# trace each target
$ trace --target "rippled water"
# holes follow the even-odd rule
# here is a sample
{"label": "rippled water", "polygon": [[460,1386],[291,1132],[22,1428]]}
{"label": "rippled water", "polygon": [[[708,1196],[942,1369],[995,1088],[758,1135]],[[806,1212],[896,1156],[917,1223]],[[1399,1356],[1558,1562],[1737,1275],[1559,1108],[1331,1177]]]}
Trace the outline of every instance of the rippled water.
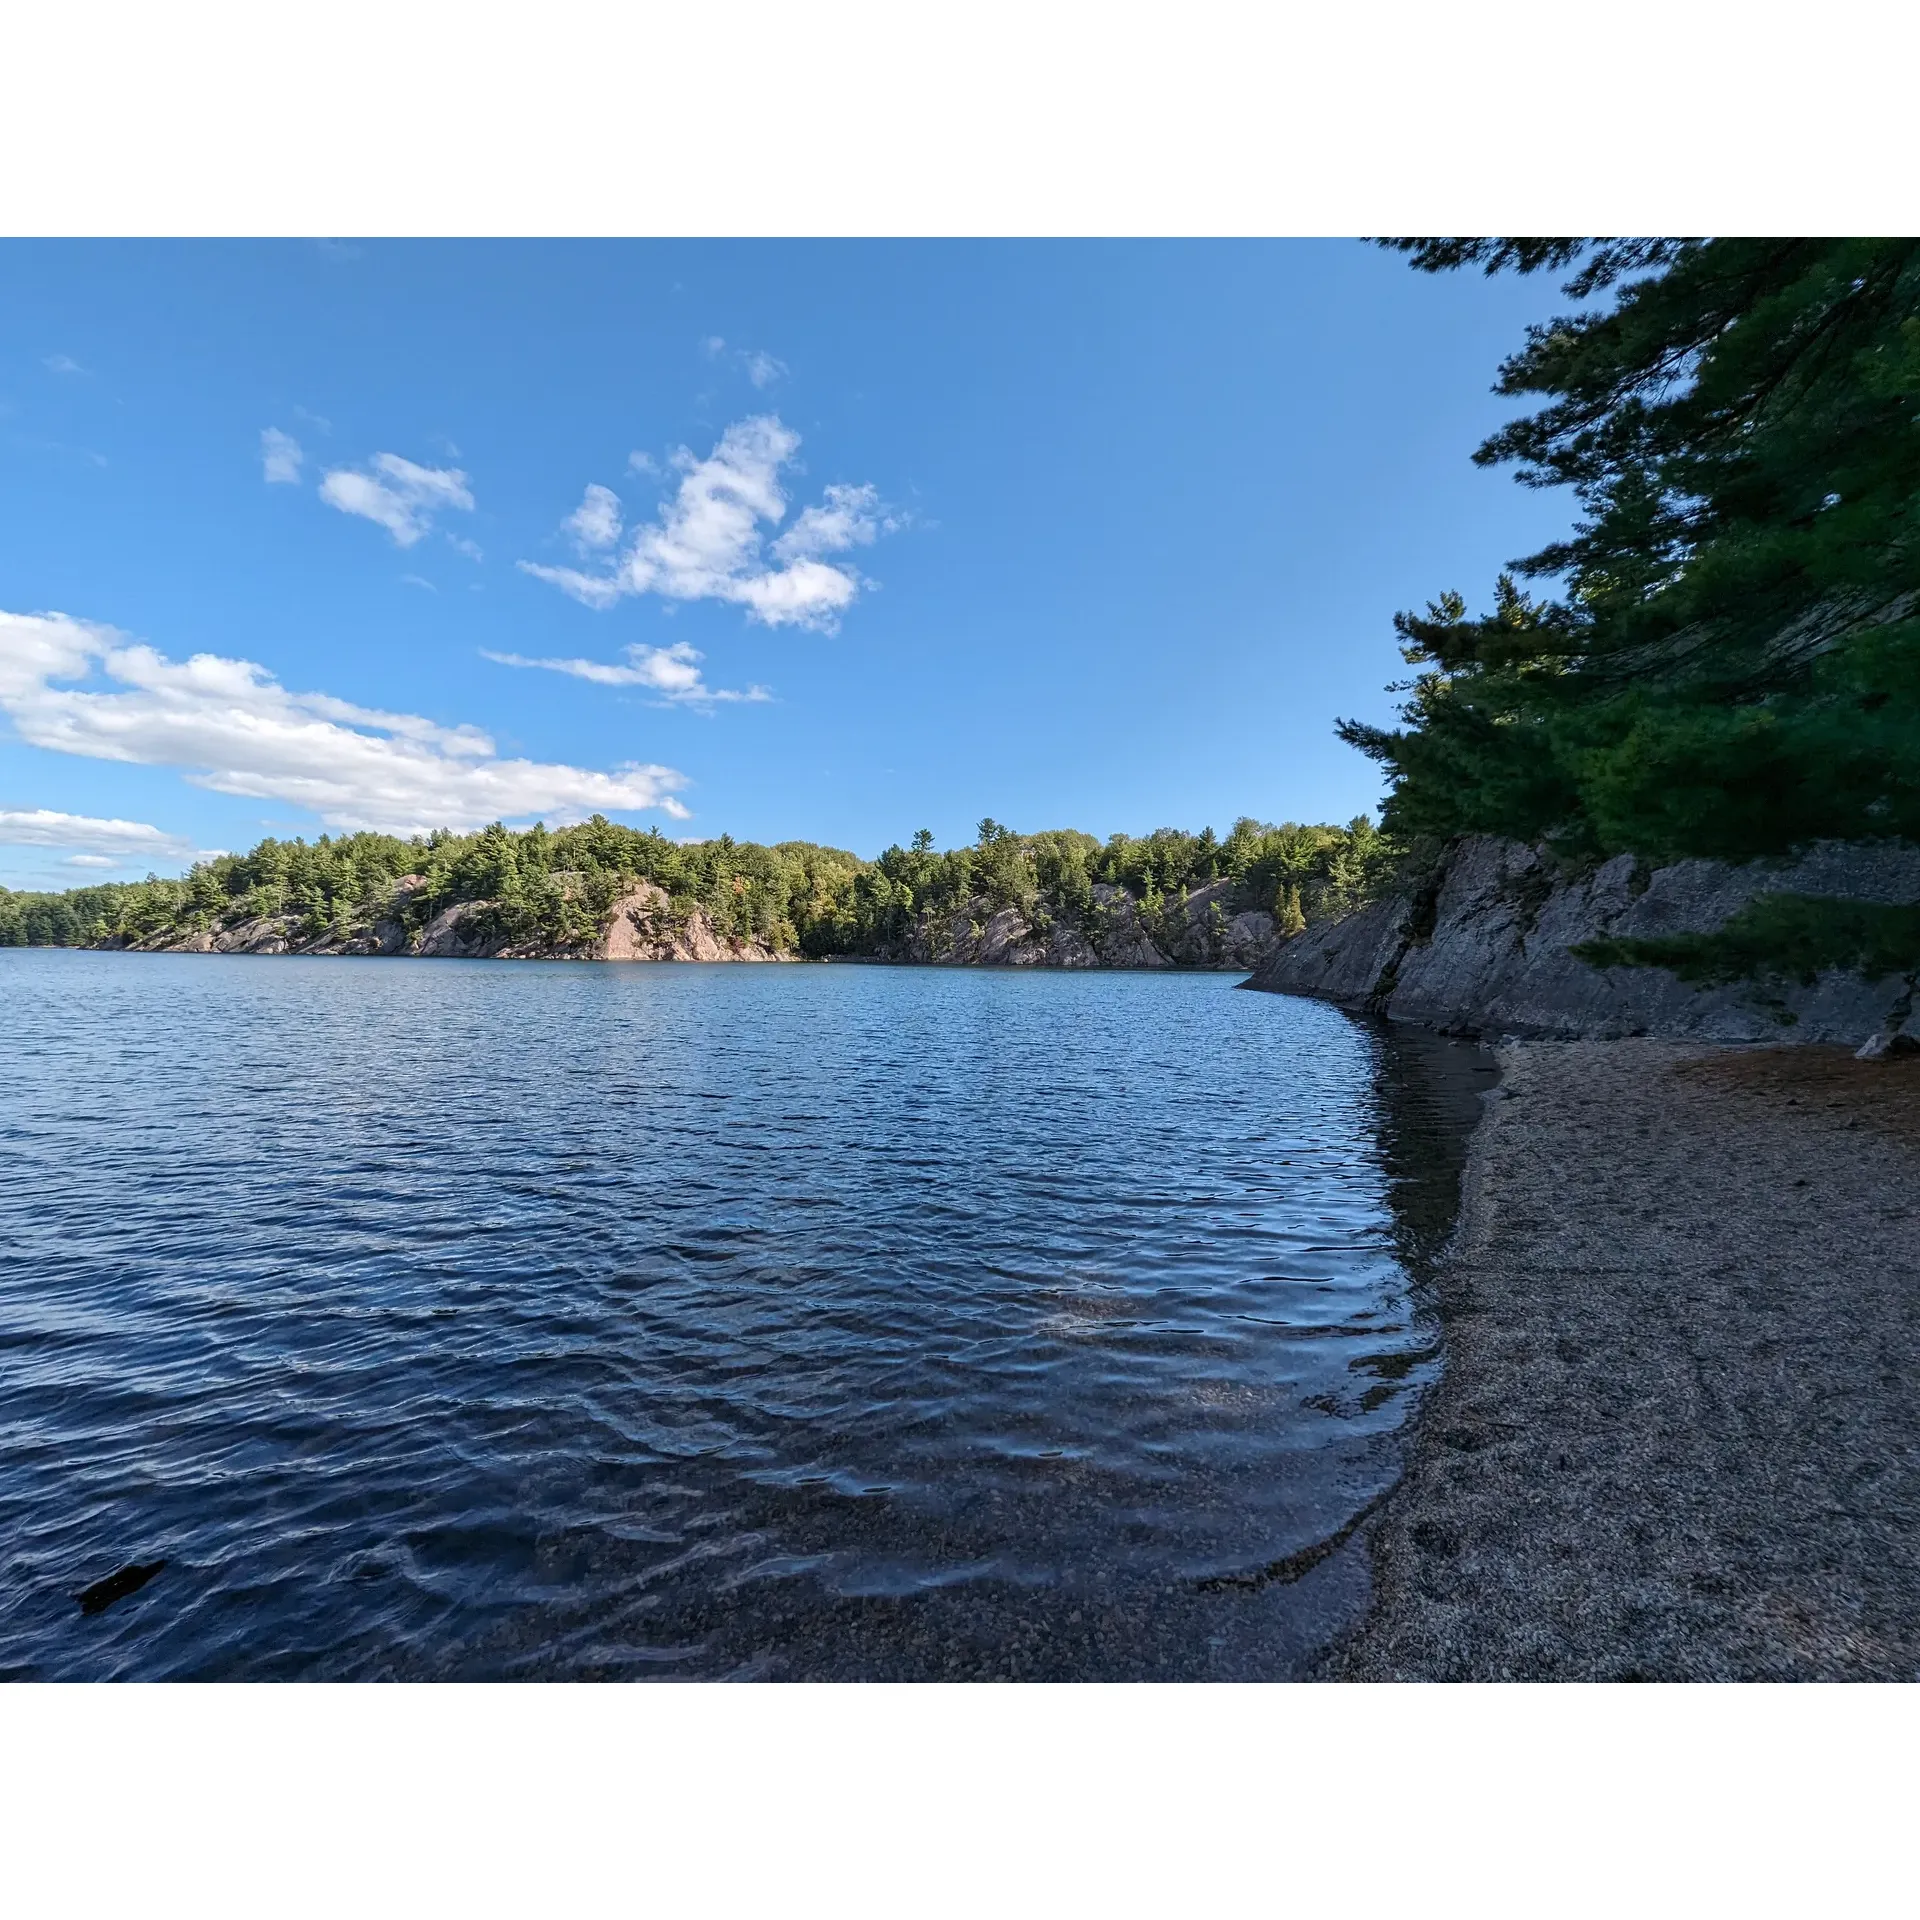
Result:
{"label": "rippled water", "polygon": [[[1436,1364],[1418,1270],[1446,1229],[1480,1055],[1392,1036],[1315,1003],[1233,991],[1223,976],[258,959],[0,951],[0,1263],[0,1673],[18,1677],[1268,1677],[1296,1672],[1364,1597],[1360,1542],[1315,1557],[1392,1479],[1407,1400]],[[166,1563],[144,1586],[89,1613],[74,1596],[129,1563]]]}

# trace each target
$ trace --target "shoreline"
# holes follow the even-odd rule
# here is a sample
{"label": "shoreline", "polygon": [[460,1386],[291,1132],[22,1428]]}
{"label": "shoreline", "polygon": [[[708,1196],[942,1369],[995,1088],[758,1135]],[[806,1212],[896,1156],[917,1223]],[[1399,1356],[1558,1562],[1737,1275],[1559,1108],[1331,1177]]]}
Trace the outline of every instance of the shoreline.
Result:
{"label": "shoreline", "polygon": [[1362,1622],[1321,1660],[1321,1677],[1360,1680],[1910,1680],[1920,1676],[1920,1061],[1856,1062],[1834,1047],[1759,1048],[1630,1039],[1502,1044],[1502,1078],[1470,1143],[1455,1238],[1436,1276],[1445,1347],[1444,1373],[1415,1415],[1403,1478],[1368,1528],[1374,1591]]}
{"label": "shoreline", "polygon": [[71,952],[144,958],[173,957],[224,959],[260,959],[461,961],[508,964],[551,963],[619,968],[724,965],[824,966],[1047,974],[1096,972],[1162,975],[1241,976],[1235,985],[1245,985],[1254,970],[1237,962],[1212,964],[1169,961],[1159,963],[1101,962],[1090,965],[1063,965],[1046,961],[921,958],[895,955],[811,954],[788,950],[746,954],[609,956],[591,952],[415,953],[324,947],[310,949],[177,946],[129,946],[100,944],[0,947],[0,952]]}

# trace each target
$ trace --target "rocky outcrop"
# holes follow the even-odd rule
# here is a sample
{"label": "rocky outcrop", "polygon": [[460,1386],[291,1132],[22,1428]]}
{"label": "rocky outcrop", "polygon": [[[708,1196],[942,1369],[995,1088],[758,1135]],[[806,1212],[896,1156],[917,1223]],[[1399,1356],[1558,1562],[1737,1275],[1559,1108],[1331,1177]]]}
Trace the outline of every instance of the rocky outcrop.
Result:
{"label": "rocky outcrop", "polygon": [[1273,915],[1257,910],[1230,911],[1235,882],[1219,878],[1188,894],[1183,907],[1184,926],[1169,939],[1167,951],[1176,965],[1238,969],[1256,968],[1275,950],[1276,938]]}
{"label": "rocky outcrop", "polygon": [[182,932],[166,931],[140,939],[112,938],[103,945],[127,951],[311,956],[383,956],[547,958],[585,957],[569,950],[542,943],[514,943],[498,926],[495,901],[459,902],[434,916],[416,938],[410,934],[402,914],[407,903],[404,891],[399,891],[387,910],[370,924],[311,932],[298,914],[248,917]]}
{"label": "rocky outcrop", "polygon": [[115,935],[100,944],[106,948],[125,951],[321,956],[401,954],[415,950],[402,917],[414,894],[427,883],[423,876],[409,875],[398,880],[384,913],[369,926],[311,932],[300,915],[288,913],[248,916],[184,931],[167,930],[138,939]]}
{"label": "rocky outcrop", "polygon": [[764,940],[727,938],[718,934],[704,908],[677,913],[667,892],[651,882],[641,882],[616,902],[606,931],[591,957],[612,961],[780,961],[796,957]]}
{"label": "rocky outcrop", "polygon": [[115,950],[160,952],[323,955],[366,954],[404,951],[403,945],[385,943],[390,938],[399,938],[399,929],[386,923],[370,932],[309,934],[298,915],[257,916],[185,932],[165,932],[139,939],[111,938],[102,944]]}
{"label": "rocky outcrop", "polygon": [[1258,911],[1227,912],[1234,883],[1224,879],[1209,883],[1150,918],[1126,888],[1103,884],[1093,886],[1091,909],[1080,916],[1050,910],[1038,900],[1028,912],[978,896],[949,914],[923,917],[894,958],[925,964],[1083,968],[1153,968],[1186,967],[1245,970],[1256,966],[1274,950],[1273,916]]}
{"label": "rocky outcrop", "polygon": [[601,935],[578,943],[515,939],[507,928],[497,900],[456,901],[431,916],[415,935],[408,930],[407,910],[426,881],[419,875],[399,879],[383,912],[370,926],[312,933],[295,914],[248,918],[182,933],[162,933],[143,940],[108,942],[125,950],[325,956],[402,955],[429,958],[560,959],[630,961],[775,961],[797,957],[763,940],[730,939],[718,933],[704,909],[678,910],[665,890],[641,881],[616,901]]}
{"label": "rocky outcrop", "polygon": [[[372,923],[312,933],[297,914],[252,917],[192,930],[106,943],[141,951],[623,961],[769,962],[799,958],[768,940],[724,935],[704,908],[678,903],[660,886],[641,880],[618,898],[599,935],[572,944],[514,939],[498,901],[478,898],[446,905],[420,925],[415,903],[426,879],[412,874],[396,882],[392,896]],[[1277,941],[1271,914],[1232,908],[1235,883],[1223,878],[1149,911],[1121,886],[1095,885],[1087,910],[1069,916],[1037,900],[1027,912],[979,896],[948,915],[924,915],[889,959],[926,964],[1079,968],[1203,968],[1248,971],[1272,955]]]}
{"label": "rocky outcrop", "polygon": [[497,925],[497,906],[493,900],[481,900],[451,904],[432,917],[420,932],[417,942],[401,949],[420,957],[451,958],[504,958],[512,943]]}
{"label": "rocky outcrop", "polygon": [[1872,981],[1833,971],[1810,985],[1691,986],[1663,968],[1595,968],[1568,950],[1601,937],[1648,938],[1713,931],[1765,892],[1784,891],[1887,903],[1920,902],[1920,848],[1898,844],[1822,846],[1798,861],[1731,866],[1695,859],[1652,870],[1624,855],[1582,875],[1561,875],[1536,849],[1484,836],[1456,842],[1420,890],[1381,900],[1343,920],[1315,927],[1282,944],[1245,985],[1265,990],[1298,993],[1451,1031],[1599,1038],[1644,1034],[1732,1041],[1859,1042],[1902,1024],[1915,1003],[1913,977]]}

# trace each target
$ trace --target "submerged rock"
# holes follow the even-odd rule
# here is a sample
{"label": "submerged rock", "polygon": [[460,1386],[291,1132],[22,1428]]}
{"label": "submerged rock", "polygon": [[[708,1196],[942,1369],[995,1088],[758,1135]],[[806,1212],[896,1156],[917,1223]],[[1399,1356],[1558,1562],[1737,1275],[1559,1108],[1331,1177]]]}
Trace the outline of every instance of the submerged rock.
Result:
{"label": "submerged rock", "polygon": [[119,1600],[137,1592],[155,1577],[168,1563],[164,1558],[147,1563],[131,1563],[85,1588],[74,1596],[82,1612],[89,1615],[101,1612]]}

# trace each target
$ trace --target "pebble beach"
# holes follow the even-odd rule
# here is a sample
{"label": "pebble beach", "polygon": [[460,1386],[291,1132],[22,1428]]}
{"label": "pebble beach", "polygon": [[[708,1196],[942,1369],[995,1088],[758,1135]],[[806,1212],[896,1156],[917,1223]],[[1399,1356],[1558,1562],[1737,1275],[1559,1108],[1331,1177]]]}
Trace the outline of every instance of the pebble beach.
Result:
{"label": "pebble beach", "polygon": [[1839,1047],[1722,1047],[1635,1039],[1503,1045],[1500,1080],[1471,1146],[1456,1240],[1439,1279],[1447,1363],[1420,1416],[1405,1479],[1372,1525],[1373,1598],[1364,1622],[1323,1664],[1327,1677],[1366,1680],[1914,1680],[1920,1668],[1920,1058],[1856,1061]]}

